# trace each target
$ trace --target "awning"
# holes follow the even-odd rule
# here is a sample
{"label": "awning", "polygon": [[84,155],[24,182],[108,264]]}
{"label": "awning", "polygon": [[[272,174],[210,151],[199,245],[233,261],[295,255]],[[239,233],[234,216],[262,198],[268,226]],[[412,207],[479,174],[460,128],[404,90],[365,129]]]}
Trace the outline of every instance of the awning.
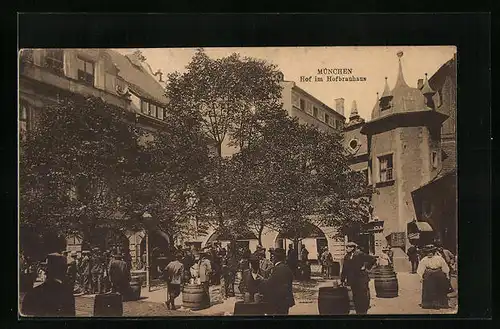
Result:
{"label": "awning", "polygon": [[409,240],[418,239],[420,238],[420,233],[424,233],[425,232],[429,233],[433,232],[433,230],[430,224],[426,222],[418,222],[415,221],[408,223],[407,228],[408,238]]}

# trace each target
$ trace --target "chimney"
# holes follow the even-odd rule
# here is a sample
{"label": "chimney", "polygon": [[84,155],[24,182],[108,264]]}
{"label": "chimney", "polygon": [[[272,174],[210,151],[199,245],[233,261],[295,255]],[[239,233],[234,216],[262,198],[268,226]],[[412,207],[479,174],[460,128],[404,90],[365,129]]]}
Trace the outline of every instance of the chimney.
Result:
{"label": "chimney", "polygon": [[423,86],[423,79],[418,79],[417,84],[417,88],[421,90]]}
{"label": "chimney", "polygon": [[339,98],[335,99],[335,110],[339,113],[344,116],[344,98]]}

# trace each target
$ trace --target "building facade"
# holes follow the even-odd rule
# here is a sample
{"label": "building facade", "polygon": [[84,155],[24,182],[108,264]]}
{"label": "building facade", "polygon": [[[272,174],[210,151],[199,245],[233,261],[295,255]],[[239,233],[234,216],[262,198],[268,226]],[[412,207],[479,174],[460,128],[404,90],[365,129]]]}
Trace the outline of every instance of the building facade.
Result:
{"label": "building facade", "polygon": [[[57,103],[58,99],[75,95],[99,97],[107,103],[125,110],[130,114],[129,119],[138,126],[152,131],[161,127],[167,103],[164,90],[152,71],[139,52],[125,56],[115,51],[107,49],[25,49],[20,52],[19,75],[19,130],[21,138],[31,130],[36,124],[38,116],[45,106]],[[130,254],[133,266],[144,252],[143,232],[124,231],[120,232],[115,232],[110,235],[120,235],[114,239],[123,242],[125,248]],[[67,250],[81,251],[87,243],[76,236],[67,237]]]}
{"label": "building facade", "polygon": [[[371,238],[376,246],[388,244],[393,248],[396,271],[406,271],[409,267],[406,251],[411,242],[408,236],[408,225],[416,220],[421,206],[415,207],[413,192],[437,178],[443,171],[444,166],[455,167],[452,162],[444,163],[443,156],[455,153],[443,148],[451,148],[444,143],[443,132],[447,134],[447,142],[454,134],[454,119],[448,121],[450,117],[454,118],[453,110],[441,108],[445,98],[449,100],[455,95],[444,96],[441,92],[436,93],[426,77],[417,83],[417,87],[409,87],[404,78],[400,52],[398,53],[399,65],[395,87],[391,90],[386,79],[384,91],[380,98],[377,94],[377,101],[372,111],[371,120],[363,124],[359,132],[366,137],[368,155],[366,166],[368,176],[367,183],[373,187],[371,202],[373,210],[372,221],[382,223]],[[352,168],[356,170],[364,166],[366,162],[352,163]],[[347,137],[355,130],[347,128]],[[454,89],[448,84],[444,90]]]}

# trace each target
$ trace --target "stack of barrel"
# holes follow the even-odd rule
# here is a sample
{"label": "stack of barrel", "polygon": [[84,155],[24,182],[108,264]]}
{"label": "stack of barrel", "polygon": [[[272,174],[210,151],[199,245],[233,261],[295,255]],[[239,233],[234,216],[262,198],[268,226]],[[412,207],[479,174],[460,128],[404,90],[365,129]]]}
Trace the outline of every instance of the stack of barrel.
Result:
{"label": "stack of barrel", "polygon": [[183,307],[193,310],[199,310],[207,308],[210,306],[210,299],[206,292],[201,284],[186,284],[183,288],[182,293]]}
{"label": "stack of barrel", "polygon": [[398,296],[398,290],[399,290],[397,277],[395,272],[392,266],[377,266],[373,271],[373,275],[375,288],[376,292],[376,296],[380,298],[393,298]]}

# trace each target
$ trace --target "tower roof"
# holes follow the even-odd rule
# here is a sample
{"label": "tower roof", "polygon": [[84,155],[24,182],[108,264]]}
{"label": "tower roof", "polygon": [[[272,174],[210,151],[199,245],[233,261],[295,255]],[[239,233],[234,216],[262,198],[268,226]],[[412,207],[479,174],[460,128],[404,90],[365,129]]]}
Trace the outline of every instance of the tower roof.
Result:
{"label": "tower roof", "polygon": [[421,91],[424,95],[428,95],[431,96],[435,94],[435,92],[430,86],[429,81],[428,83],[427,73],[425,73],[425,79],[422,90]]}
{"label": "tower roof", "polygon": [[[427,108],[423,92],[417,88],[410,87],[405,81],[403,73],[402,62],[403,52],[401,51],[397,53],[398,61],[398,71],[395,86],[391,91],[389,89],[386,77],[384,91],[381,98],[377,102],[374,107],[372,113],[372,120],[376,119],[385,114],[391,114],[426,110]],[[383,100],[391,100],[390,106],[382,111],[381,112],[380,104]]]}

